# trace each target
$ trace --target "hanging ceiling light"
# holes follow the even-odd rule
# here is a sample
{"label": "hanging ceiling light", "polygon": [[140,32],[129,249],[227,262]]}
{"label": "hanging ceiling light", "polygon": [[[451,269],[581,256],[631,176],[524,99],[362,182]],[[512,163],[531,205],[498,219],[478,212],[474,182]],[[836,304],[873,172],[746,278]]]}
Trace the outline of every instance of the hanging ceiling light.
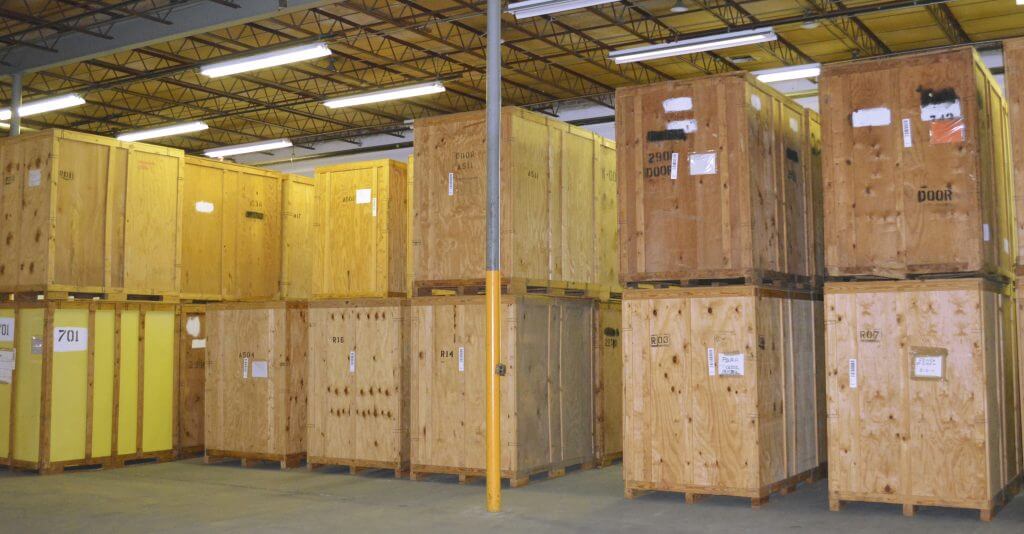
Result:
{"label": "hanging ceiling light", "polygon": [[333,108],[349,107],[391,100],[407,98],[424,95],[444,92],[446,89],[442,82],[431,82],[421,84],[378,91],[328,100],[323,103],[326,107]]}
{"label": "hanging ceiling light", "polygon": [[708,51],[773,41],[777,39],[777,35],[769,28],[734,32],[647,46],[612,51],[608,56],[618,64],[662,58]]}
{"label": "hanging ceiling light", "polygon": [[313,59],[330,55],[332,53],[327,43],[316,43],[280,49],[273,51],[221,62],[213,63],[200,67],[200,73],[206,76],[215,78],[225,76]]}
{"label": "hanging ceiling light", "polygon": [[527,18],[556,13],[613,2],[614,0],[526,0],[508,4],[506,11],[519,19]]}
{"label": "hanging ceiling light", "polygon": [[129,142],[164,137],[205,130],[209,127],[205,122],[200,121],[192,122],[124,133],[117,135],[117,140]]}
{"label": "hanging ceiling light", "polygon": [[821,63],[815,63],[771,69],[761,70],[753,72],[759,81],[766,83],[803,79],[816,77],[820,75],[821,67]]}
{"label": "hanging ceiling light", "polygon": [[250,143],[221,147],[204,151],[204,155],[211,158],[220,158],[249,153],[267,151],[294,146],[289,139],[276,139]]}
{"label": "hanging ceiling light", "polygon": [[682,0],[677,0],[669,10],[670,12],[675,13],[683,13],[688,11],[688,8],[684,5]]}
{"label": "hanging ceiling light", "polygon": [[[40,114],[52,111],[78,106],[87,103],[79,94],[72,93],[28,102],[23,102],[19,109],[22,117]],[[12,119],[11,107],[0,109],[0,120],[8,120]]]}

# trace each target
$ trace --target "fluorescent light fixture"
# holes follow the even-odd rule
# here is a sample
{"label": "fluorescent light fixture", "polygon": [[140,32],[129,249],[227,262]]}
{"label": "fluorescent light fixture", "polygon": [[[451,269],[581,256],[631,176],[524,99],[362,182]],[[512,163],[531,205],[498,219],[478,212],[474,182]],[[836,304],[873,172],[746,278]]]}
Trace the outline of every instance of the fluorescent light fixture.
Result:
{"label": "fluorescent light fixture", "polygon": [[323,103],[326,107],[333,108],[349,107],[391,100],[407,98],[444,92],[446,89],[442,82],[432,82],[372,92],[329,100]]}
{"label": "fluorescent light fixture", "polygon": [[123,133],[117,136],[117,140],[128,142],[164,137],[186,133],[200,131],[208,129],[208,125],[205,122],[197,121],[150,129]]}
{"label": "fluorescent light fixture", "polygon": [[566,11],[603,4],[610,3],[616,0],[526,0],[508,4],[506,11],[514,16],[518,19],[522,19]]}
{"label": "fluorescent light fixture", "polygon": [[226,61],[209,64],[200,68],[200,73],[206,76],[215,78],[271,67],[309,60],[329,55],[332,53],[327,43],[316,43],[287,48]]}
{"label": "fluorescent light fixture", "polygon": [[641,61],[722,49],[752,44],[767,42],[776,40],[777,36],[770,27],[761,29],[741,31],[696,38],[667,43],[613,51],[608,56],[618,64]]}
{"label": "fluorescent light fixture", "polygon": [[762,70],[753,72],[759,81],[766,83],[794,80],[817,77],[821,72],[821,63],[809,64]]}
{"label": "fluorescent light fixture", "polygon": [[[20,113],[22,117],[35,115],[85,104],[86,102],[80,95],[72,93],[54,97],[46,98],[29,102],[23,102],[20,108]],[[12,116],[11,108],[2,108],[0,111],[0,120],[10,120]]]}
{"label": "fluorescent light fixture", "polygon": [[208,150],[204,151],[204,155],[211,158],[221,158],[236,155],[256,152],[267,151],[283,148],[292,147],[292,142],[288,139],[277,139],[273,140],[259,141],[251,143],[228,146]]}

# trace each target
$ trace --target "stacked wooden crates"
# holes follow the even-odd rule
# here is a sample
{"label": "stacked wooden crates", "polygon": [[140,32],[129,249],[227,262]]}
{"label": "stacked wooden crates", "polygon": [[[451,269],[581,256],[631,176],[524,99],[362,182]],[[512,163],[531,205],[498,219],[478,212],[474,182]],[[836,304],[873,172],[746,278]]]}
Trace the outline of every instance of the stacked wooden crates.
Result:
{"label": "stacked wooden crates", "polygon": [[707,494],[747,497],[756,508],[777,491],[788,493],[801,482],[819,479],[825,467],[821,277],[820,132],[816,116],[747,74],[738,73],[617,90],[615,127],[619,137],[619,200],[621,279],[628,286],[623,295],[622,325],[624,404],[623,472],[627,498],[649,490],[683,492],[690,503]]}
{"label": "stacked wooden crates", "polygon": [[[1015,272],[1018,280],[1024,273],[1024,253],[1021,249],[1024,245],[1024,180],[1024,38],[1018,38],[1004,42],[1003,52],[1005,68],[1004,72],[1010,118],[1013,168],[1015,203],[1017,248]],[[1016,296],[1018,321],[1017,340],[1024,339],[1024,287],[1017,281]],[[1021,365],[1020,347],[1018,345],[1018,365],[1021,369],[1019,380],[1021,395],[1020,406],[1022,422],[1024,427],[1024,365]]]}
{"label": "stacked wooden crates", "polygon": [[[506,373],[501,379],[502,477],[519,487],[537,472],[559,477],[567,467],[610,461],[619,455],[617,420],[619,361],[613,354],[620,348],[615,303],[596,304],[620,293],[616,279],[615,144],[588,131],[522,109],[506,108],[502,112],[501,185],[502,362]],[[484,396],[485,366],[484,272],[486,195],[486,120],[482,111],[417,120],[415,149],[416,175],[413,186],[411,345],[411,476],[416,479],[432,474],[455,474],[465,481],[484,474],[485,401]]]}
{"label": "stacked wooden crates", "polygon": [[827,65],[820,76],[824,139],[826,258],[826,332],[830,506],[835,510],[850,500],[901,504],[905,515],[913,515],[918,505],[977,509],[986,520],[1019,486],[1021,467],[1018,360],[1016,355],[1012,298],[1013,263],[1017,253],[1006,105],[998,85],[972,48],[963,48]]}
{"label": "stacked wooden crates", "polygon": [[0,255],[0,365],[0,463],[16,468],[54,474],[71,468],[120,466],[139,461],[165,460],[174,457],[176,417],[176,335],[175,304],[179,292],[180,222],[182,151],[57,130],[50,130],[0,139],[0,217],[4,221]]}

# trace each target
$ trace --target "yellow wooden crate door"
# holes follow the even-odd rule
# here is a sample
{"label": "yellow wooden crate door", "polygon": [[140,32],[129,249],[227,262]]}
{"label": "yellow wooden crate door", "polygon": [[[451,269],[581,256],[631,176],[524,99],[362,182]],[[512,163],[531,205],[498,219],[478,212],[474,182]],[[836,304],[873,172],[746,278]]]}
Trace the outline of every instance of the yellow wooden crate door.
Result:
{"label": "yellow wooden crate door", "polygon": [[12,383],[12,373],[8,370],[12,367],[15,357],[15,309],[1,309],[0,314],[0,458],[8,458],[10,448],[10,426]]}
{"label": "yellow wooden crate door", "polygon": [[44,317],[44,308],[27,308],[18,311],[16,323],[17,328],[16,339],[16,359],[15,410],[12,428],[15,434],[13,456],[15,460],[34,462],[38,461],[39,445],[40,403],[42,379],[42,348]]}
{"label": "yellow wooden crate door", "polygon": [[139,343],[139,312],[135,310],[124,310],[121,314],[120,334],[121,356],[118,370],[119,384],[118,394],[119,398],[118,406],[117,455],[131,454],[137,452],[137,443],[138,421],[137,417],[139,376],[138,369]]}
{"label": "yellow wooden crate door", "polygon": [[112,452],[114,381],[115,313],[113,309],[100,309],[95,312],[94,328],[90,335],[94,336],[92,416],[92,429],[91,458],[101,458],[110,456]]}
{"label": "yellow wooden crate door", "polygon": [[[180,244],[174,235],[178,232],[181,169],[183,163],[181,158],[133,149],[128,155],[128,176],[125,196],[124,275],[124,287],[131,292],[157,293],[176,292],[179,288],[178,264],[180,259]],[[153,199],[176,199],[157,202]]]}
{"label": "yellow wooden crate door", "polygon": [[143,360],[142,452],[151,452],[166,451],[172,449],[173,423],[173,408],[174,344],[175,319],[173,311],[149,311],[145,313]]}
{"label": "yellow wooden crate door", "polygon": [[334,264],[335,268],[324,271],[335,273],[335,279],[323,281],[328,294],[358,295],[371,293],[379,290],[376,278],[377,264],[387,265],[385,252],[383,260],[379,257],[379,240],[386,240],[383,250],[387,250],[386,243],[387,235],[378,228],[377,212],[380,206],[386,206],[386,199],[381,193],[380,166],[357,168],[334,172],[328,176],[327,191],[327,216],[324,230],[326,242],[324,262]]}
{"label": "yellow wooden crate door", "polygon": [[81,459],[85,457],[86,439],[88,372],[88,361],[89,309],[55,309],[53,313],[52,352],[52,364],[49,461],[56,462]]}

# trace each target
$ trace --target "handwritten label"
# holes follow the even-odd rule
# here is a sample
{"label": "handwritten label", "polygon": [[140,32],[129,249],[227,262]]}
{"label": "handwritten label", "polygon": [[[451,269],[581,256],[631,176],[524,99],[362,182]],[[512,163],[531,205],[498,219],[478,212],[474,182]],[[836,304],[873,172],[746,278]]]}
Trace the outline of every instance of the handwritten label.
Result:
{"label": "handwritten label", "polygon": [[54,329],[53,337],[54,349],[55,353],[86,351],[88,342],[88,329],[79,327],[58,327]]}
{"label": "handwritten label", "polygon": [[924,355],[920,356],[915,356],[913,362],[913,376],[916,378],[930,378],[941,379],[943,376],[943,357],[940,355]]}
{"label": "handwritten label", "polygon": [[741,353],[719,353],[718,372],[719,376],[743,376],[745,373],[744,363],[745,365],[745,356]]}
{"label": "handwritten label", "polygon": [[14,342],[14,325],[15,319],[12,317],[0,317],[0,342]]}

